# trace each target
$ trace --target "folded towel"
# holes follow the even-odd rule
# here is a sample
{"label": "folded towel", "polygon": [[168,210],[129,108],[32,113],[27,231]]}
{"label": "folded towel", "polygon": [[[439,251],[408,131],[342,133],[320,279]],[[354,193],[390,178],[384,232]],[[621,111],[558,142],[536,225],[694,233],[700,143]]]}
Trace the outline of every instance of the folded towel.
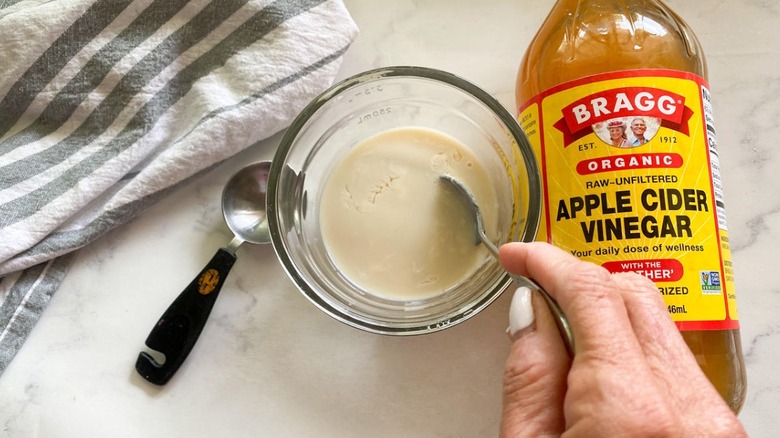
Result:
{"label": "folded towel", "polygon": [[67,272],[73,251],[91,242],[109,230],[124,223],[189,180],[245,148],[284,129],[304,106],[333,82],[344,53],[358,32],[341,0],[61,0],[54,2],[35,0],[11,0],[0,3],[0,59],[4,63],[0,81],[0,278],[0,374],[12,359]]}

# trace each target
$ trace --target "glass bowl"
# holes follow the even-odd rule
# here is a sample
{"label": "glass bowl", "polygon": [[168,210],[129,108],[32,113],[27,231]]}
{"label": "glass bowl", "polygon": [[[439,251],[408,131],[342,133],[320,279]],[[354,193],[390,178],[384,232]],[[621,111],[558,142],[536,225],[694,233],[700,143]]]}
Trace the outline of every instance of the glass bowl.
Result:
{"label": "glass bowl", "polygon": [[[275,155],[269,177],[267,205],[272,244],[285,270],[300,291],[319,308],[331,316],[349,325],[372,333],[406,335],[430,333],[450,327],[475,315],[495,300],[510,285],[511,280],[496,260],[483,251],[476,268],[459,281],[433,296],[399,299],[378,294],[346,275],[329,252],[323,234],[321,215],[324,188],[331,173],[349,152],[368,138],[385,131],[402,128],[420,128],[438,131],[466,146],[486,170],[487,184],[494,189],[497,201],[494,243],[498,245],[511,241],[531,241],[535,239],[540,217],[541,197],[539,172],[530,145],[514,117],[496,100],[480,88],[452,74],[431,68],[400,66],[367,71],[344,80],[328,89],[305,108],[287,130]],[[414,220],[414,208],[409,207],[409,220]],[[397,272],[401,276],[411,273]]]}

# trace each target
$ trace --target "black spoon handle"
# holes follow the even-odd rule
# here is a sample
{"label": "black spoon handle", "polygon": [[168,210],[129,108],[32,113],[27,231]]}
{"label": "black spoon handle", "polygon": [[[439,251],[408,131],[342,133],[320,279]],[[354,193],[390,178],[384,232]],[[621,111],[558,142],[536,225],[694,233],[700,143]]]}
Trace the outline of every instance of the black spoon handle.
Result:
{"label": "black spoon handle", "polygon": [[165,358],[164,363],[159,363],[148,352],[140,352],[136,362],[136,370],[146,380],[157,385],[164,385],[174,374],[185,360],[195,344],[209,316],[226,277],[236,260],[236,256],[222,247],[199,274],[168,307],[151,331],[145,342],[147,347],[163,354]]}

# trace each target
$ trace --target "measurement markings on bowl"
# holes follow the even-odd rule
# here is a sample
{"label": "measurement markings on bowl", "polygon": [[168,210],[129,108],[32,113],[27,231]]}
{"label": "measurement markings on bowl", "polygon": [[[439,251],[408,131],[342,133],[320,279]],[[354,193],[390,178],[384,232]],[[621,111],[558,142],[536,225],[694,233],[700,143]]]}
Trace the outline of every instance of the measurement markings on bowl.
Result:
{"label": "measurement markings on bowl", "polygon": [[346,101],[352,103],[356,99],[362,96],[368,96],[374,94],[381,93],[385,89],[380,85],[374,85],[376,86],[371,86],[364,89],[355,93],[353,93],[351,98]]}
{"label": "measurement markings on bowl", "polygon": [[358,121],[358,125],[376,118],[387,115],[392,113],[392,107],[385,107],[359,116]]}

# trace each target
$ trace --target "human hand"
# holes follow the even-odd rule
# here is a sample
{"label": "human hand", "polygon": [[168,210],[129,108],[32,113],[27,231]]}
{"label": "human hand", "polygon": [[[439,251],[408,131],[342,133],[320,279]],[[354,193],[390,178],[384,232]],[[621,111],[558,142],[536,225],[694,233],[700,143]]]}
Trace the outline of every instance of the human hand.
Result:
{"label": "human hand", "polygon": [[649,279],[634,273],[611,274],[604,268],[578,259],[566,252],[546,243],[509,243],[500,248],[500,261],[508,271],[533,278],[555,298],[568,318],[575,338],[575,356],[569,357],[549,311],[541,298],[532,300],[535,322],[515,334],[505,370],[501,437],[575,436],[592,437],[635,436],[717,436],[738,437],[747,436],[739,421],[705,376],[676,328],[656,287]]}

